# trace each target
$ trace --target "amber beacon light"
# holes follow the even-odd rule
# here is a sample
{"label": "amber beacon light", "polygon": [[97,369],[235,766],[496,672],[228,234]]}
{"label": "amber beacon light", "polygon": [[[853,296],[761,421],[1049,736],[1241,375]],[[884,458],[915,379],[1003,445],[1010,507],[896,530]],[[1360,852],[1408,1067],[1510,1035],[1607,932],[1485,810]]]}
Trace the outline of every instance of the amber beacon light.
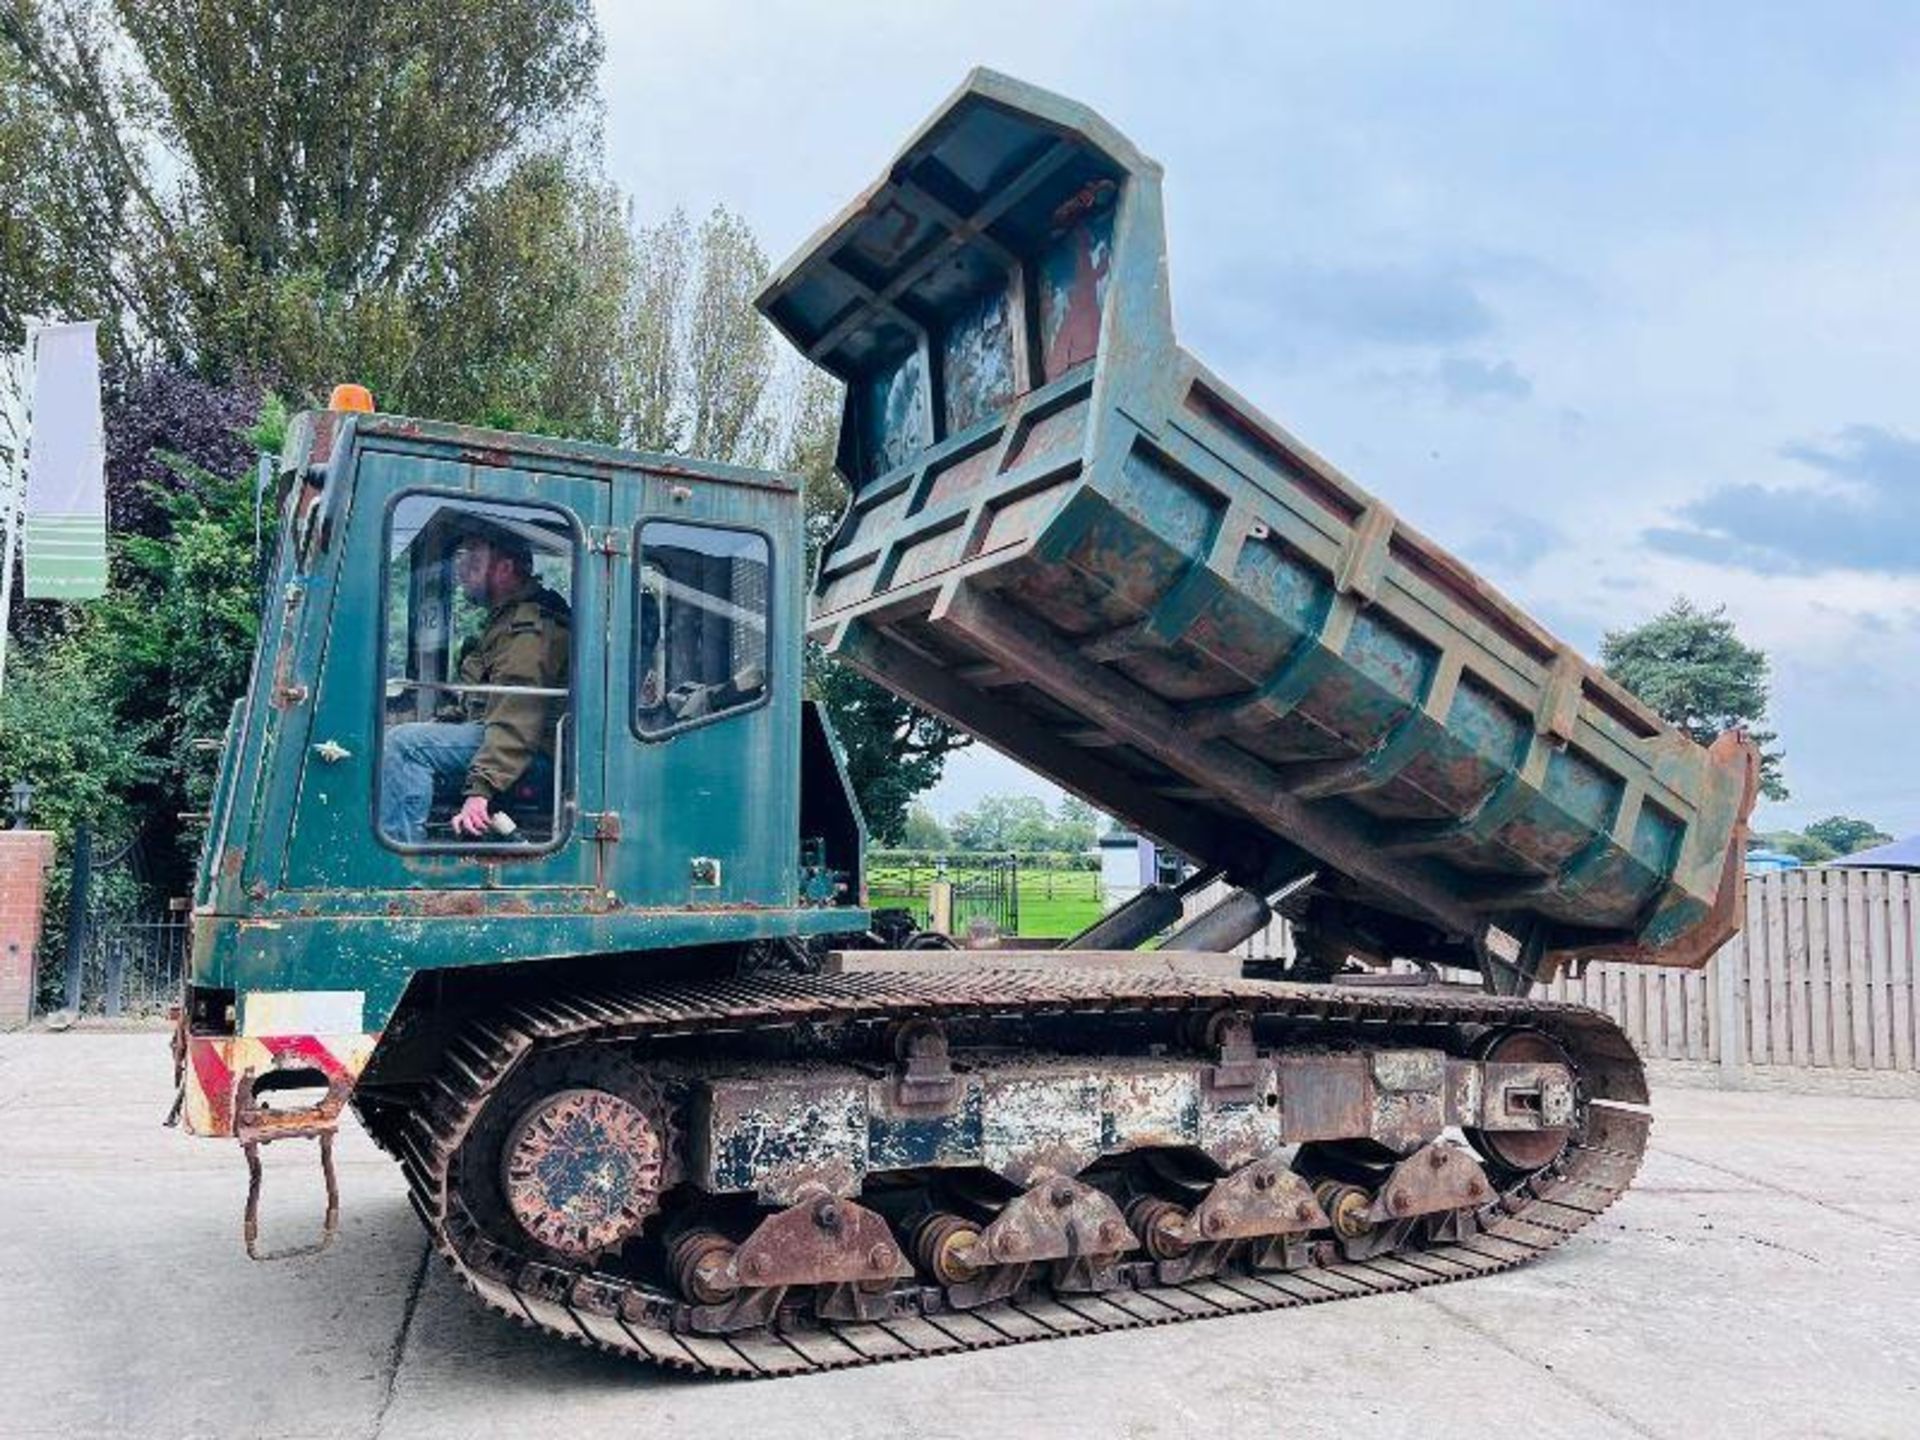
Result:
{"label": "amber beacon light", "polygon": [[364,384],[344,383],[335,386],[331,392],[327,409],[338,412],[374,413],[376,409],[372,392]]}

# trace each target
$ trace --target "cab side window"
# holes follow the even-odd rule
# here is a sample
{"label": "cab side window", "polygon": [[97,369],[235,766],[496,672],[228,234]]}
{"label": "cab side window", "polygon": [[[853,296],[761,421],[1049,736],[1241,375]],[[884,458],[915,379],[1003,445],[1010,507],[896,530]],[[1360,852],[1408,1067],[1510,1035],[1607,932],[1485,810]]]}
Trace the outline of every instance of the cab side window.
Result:
{"label": "cab side window", "polygon": [[560,838],[572,783],[569,700],[576,650],[570,603],[577,560],[575,530],[564,512],[548,507],[425,494],[399,496],[389,514],[386,566],[381,759],[376,804],[381,837],[396,846],[461,849],[546,846]]}
{"label": "cab side window", "polygon": [[764,536],[748,531],[652,520],[641,526],[637,553],[635,727],[643,737],[658,736],[753,706],[767,697],[769,681],[770,546]]}

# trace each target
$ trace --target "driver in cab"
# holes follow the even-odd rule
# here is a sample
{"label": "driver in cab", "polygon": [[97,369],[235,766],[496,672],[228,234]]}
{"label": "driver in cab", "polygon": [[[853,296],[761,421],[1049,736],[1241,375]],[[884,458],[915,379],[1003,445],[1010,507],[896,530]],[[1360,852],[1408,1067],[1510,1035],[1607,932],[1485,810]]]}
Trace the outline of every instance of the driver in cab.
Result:
{"label": "driver in cab", "polygon": [[566,600],[537,582],[529,542],[502,526],[472,525],[454,551],[454,579],[468,600],[487,609],[481,634],[465,648],[456,673],[460,686],[490,687],[477,693],[454,692],[456,703],[442,708],[442,719],[390,726],[383,746],[380,824],[386,837],[404,844],[424,844],[434,792],[459,780],[464,798],[450,821],[455,836],[476,839],[488,835],[497,803],[542,758],[552,764],[555,726],[565,707],[565,697],[493,692],[492,687],[565,690],[570,679],[570,613]]}

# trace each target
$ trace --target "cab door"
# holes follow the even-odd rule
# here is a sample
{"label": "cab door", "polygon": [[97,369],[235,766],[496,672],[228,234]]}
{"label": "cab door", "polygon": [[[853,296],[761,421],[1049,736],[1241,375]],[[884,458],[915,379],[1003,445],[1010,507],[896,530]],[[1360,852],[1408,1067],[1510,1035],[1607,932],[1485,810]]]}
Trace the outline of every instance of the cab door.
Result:
{"label": "cab door", "polygon": [[[582,818],[603,810],[607,686],[606,629],[610,580],[605,558],[588,543],[610,514],[607,479],[514,463],[477,463],[378,439],[359,452],[337,564],[283,876],[287,889],[373,891],[592,887],[596,878],[597,845]],[[552,729],[543,771],[530,764],[512,793],[496,804],[518,820],[512,833],[465,841],[447,824],[460,799],[461,779],[450,764],[417,837],[382,821],[382,791],[394,774],[388,735],[402,724],[452,724],[463,705],[483,709],[494,697],[463,686],[458,661],[486,621],[486,606],[465,596],[451,578],[454,550],[475,534],[511,537],[531,554],[535,581],[566,624],[570,641],[565,678],[542,695]]]}
{"label": "cab door", "polygon": [[615,557],[617,621],[622,632],[608,758],[608,788],[623,813],[617,872],[622,899],[639,906],[790,906],[797,888],[798,643],[796,557],[781,544],[797,515],[797,496],[765,484],[694,473],[665,475],[648,471],[615,487],[613,527],[625,553]]}

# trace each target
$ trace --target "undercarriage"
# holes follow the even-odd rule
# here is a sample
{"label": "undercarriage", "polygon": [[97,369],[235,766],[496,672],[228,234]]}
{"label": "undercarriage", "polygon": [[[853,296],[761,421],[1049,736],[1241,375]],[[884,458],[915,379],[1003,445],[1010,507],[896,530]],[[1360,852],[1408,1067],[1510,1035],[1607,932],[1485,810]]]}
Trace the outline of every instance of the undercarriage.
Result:
{"label": "undercarriage", "polygon": [[1629,1043],[1608,1018],[1580,1007],[1439,987],[1369,989],[1068,969],[776,976],[551,993],[472,1016],[448,1045],[438,1072],[408,1095],[370,1091],[356,1101],[371,1132],[403,1161],[413,1202],[445,1259],[489,1307],[573,1340],[683,1369],[735,1376],[780,1374],[1367,1295],[1480,1276],[1529,1261],[1586,1224],[1630,1184],[1647,1137],[1645,1077]]}

